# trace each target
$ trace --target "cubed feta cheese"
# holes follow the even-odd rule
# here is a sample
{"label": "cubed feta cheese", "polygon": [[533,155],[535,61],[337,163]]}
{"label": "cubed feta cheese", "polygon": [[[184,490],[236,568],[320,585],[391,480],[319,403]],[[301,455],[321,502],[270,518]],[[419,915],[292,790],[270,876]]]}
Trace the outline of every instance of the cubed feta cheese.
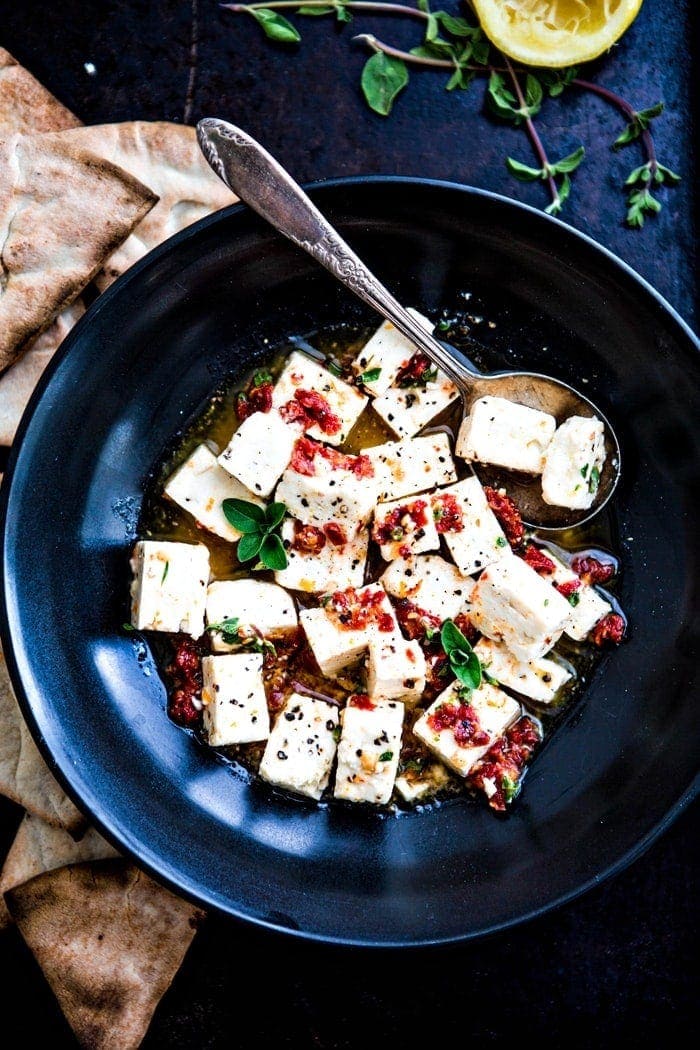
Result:
{"label": "cubed feta cheese", "polygon": [[[338,522],[352,529],[357,529],[369,520],[374,509],[378,484],[376,477],[361,474],[319,453],[314,456],[311,465],[304,463],[306,471],[313,469],[313,473],[301,473],[292,465],[285,471],[277,487],[275,499],[286,504],[289,513],[305,524],[321,525]],[[345,458],[349,467],[360,457],[349,456]]]}
{"label": "cubed feta cheese", "polygon": [[323,429],[317,423],[307,427],[305,432],[311,437],[336,445],[344,443],[367,402],[368,398],[342,379],[334,375],[311,358],[298,351],[293,351],[289,356],[284,368],[273,390],[273,407],[279,409],[295,399],[296,391],[310,391],[321,395],[327,403],[330,410],[340,421],[340,428],[334,433]]}
{"label": "cubed feta cheese", "polygon": [[[282,587],[272,583],[250,579],[239,579],[212,582],[206,590],[206,625],[220,624],[226,620],[237,619],[241,630],[248,636],[257,632],[266,637],[297,625],[297,614],[293,600]],[[211,648],[216,652],[232,652],[240,643],[223,642],[222,631],[210,630]]]}
{"label": "cubed feta cheese", "polygon": [[259,769],[260,776],[271,784],[319,800],[329,781],[331,768],[336,752],[336,731],[339,724],[337,707],[321,700],[292,693],[277,716],[266,745]]}
{"label": "cubed feta cheese", "polygon": [[302,432],[300,424],[285,422],[277,411],[272,410],[268,412],[255,412],[242,422],[232,436],[228,446],[217,459],[220,466],[243,484],[246,488],[259,497],[269,496],[290,460],[295,442]]}
{"label": "cubed feta cheese", "polygon": [[543,455],[555,432],[556,422],[554,416],[499,397],[486,396],[476,400],[461,424],[456,445],[456,454],[468,460],[497,465],[531,474],[540,474],[542,470]]}
{"label": "cubed feta cheese", "polygon": [[[370,640],[376,633],[391,639],[401,636],[391,603],[380,584],[373,584],[357,590],[351,589],[329,597],[320,608],[301,610],[300,620],[321,673],[328,677],[334,677],[359,659],[367,650]],[[375,598],[371,613],[366,618],[366,622],[353,627],[354,615],[363,600]]]}
{"label": "cubed feta cheese", "polygon": [[234,745],[267,739],[269,732],[269,714],[262,676],[263,658],[261,653],[247,653],[212,656],[205,656],[202,660],[203,685],[202,690],[203,720],[208,742],[213,747]]}
{"label": "cubed feta cheese", "polygon": [[409,600],[423,611],[444,620],[455,617],[459,612],[466,612],[474,581],[462,576],[458,569],[440,556],[428,554],[408,559],[397,559],[388,566],[379,581],[393,598]]}
{"label": "cubed feta cheese", "polygon": [[571,677],[571,673],[561,664],[551,659],[541,658],[528,663],[517,660],[504,645],[482,637],[474,648],[482,665],[490,676],[496,679],[502,685],[538,702],[547,703],[552,701],[558,691]]}
{"label": "cubed feta cheese", "polygon": [[365,527],[355,533],[352,528],[346,528],[347,542],[339,546],[324,537],[323,547],[319,551],[311,552],[296,549],[293,545],[297,526],[291,519],[286,519],[280,529],[289,564],[285,569],[275,572],[275,581],[285,588],[311,593],[321,593],[353,587],[361,587],[363,582],[367,555],[369,532]]}
{"label": "cubed feta cheese", "polygon": [[335,798],[356,802],[366,802],[383,805],[390,800],[397,771],[401,745],[404,705],[397,700],[376,704],[371,708],[354,706],[351,701],[340,714],[341,736],[338,745],[334,793]]}
{"label": "cubed feta cheese", "polygon": [[397,776],[395,787],[405,801],[411,803],[423,801],[459,783],[445,765],[437,761],[427,762],[420,770],[410,770]]}
{"label": "cubed feta cheese", "polygon": [[216,457],[206,444],[200,444],[168,479],[164,487],[164,493],[176,504],[194,517],[198,525],[222,538],[233,542],[240,538],[240,534],[228,521],[223,513],[222,504],[225,499],[234,498],[262,505],[263,501],[251,492],[236,478],[218,464]]}
{"label": "cubed feta cheese", "polygon": [[[569,616],[564,632],[575,641],[583,641],[600,619],[612,611],[612,606],[592,587],[580,580],[580,586],[574,590],[569,598],[565,599],[569,607]],[[545,578],[553,584],[564,585],[578,582],[580,577],[547,548],[546,555],[555,565],[555,573]]]}
{"label": "cubed feta cheese", "polygon": [[542,492],[544,503],[576,509],[586,509],[591,506],[595,498],[602,469],[606,455],[604,432],[604,423],[595,417],[589,418],[575,416],[567,419],[556,431],[544,454],[542,477]]}
{"label": "cubed feta cheese", "polygon": [[447,434],[443,432],[396,442],[389,442],[362,450],[371,462],[379,481],[378,501],[392,501],[457,481],[457,476]]}
{"label": "cubed feta cheese", "polygon": [[450,406],[460,396],[457,388],[443,372],[438,370],[436,379],[425,384],[413,387],[393,386],[373,402],[373,408],[399,438],[414,436]]}
{"label": "cubed feta cheese", "polygon": [[444,536],[449,552],[462,574],[470,575],[503,558],[512,556],[511,549],[495,516],[488,505],[482,485],[477,477],[473,476],[432,494],[431,501],[437,528]]}
{"label": "cubed feta cheese", "polygon": [[209,578],[209,552],[206,546],[169,541],[143,540],[135,544],[130,562],[133,578],[131,585],[131,624],[135,629],[174,633],[182,632],[198,639],[203,634],[205,605]]}
{"label": "cubed feta cheese", "polygon": [[367,693],[374,703],[381,700],[400,699],[410,706],[414,705],[421,697],[426,685],[426,661],[422,650],[416,641],[407,641],[399,634],[381,636],[377,631],[369,640],[368,653]]}
{"label": "cubed feta cheese", "polygon": [[449,767],[462,777],[466,777],[475,764],[518,716],[521,710],[518,702],[501,690],[485,683],[463,700],[459,695],[459,683],[453,683],[443,691],[414,725],[413,733]]}
{"label": "cubed feta cheese", "polygon": [[501,641],[520,661],[529,662],[546,654],[558,640],[569,621],[570,606],[566,600],[544,579],[519,557],[514,556],[501,560],[484,570],[474,586],[470,598],[470,618],[475,627],[492,640]]}
{"label": "cubed feta cheese", "polygon": [[[391,321],[385,321],[370,338],[353,362],[352,368],[358,376],[368,372],[378,370],[379,374],[374,378],[363,381],[363,388],[375,398],[384,394],[394,382],[401,369],[406,366],[416,351],[414,344],[395,328]],[[429,319],[409,306],[408,311],[430,334],[433,330],[433,324]]]}
{"label": "cubed feta cheese", "polygon": [[414,496],[387,503],[382,503],[376,508],[372,530],[372,537],[379,545],[382,558],[387,561],[425,551],[437,550],[440,545],[429,497]]}

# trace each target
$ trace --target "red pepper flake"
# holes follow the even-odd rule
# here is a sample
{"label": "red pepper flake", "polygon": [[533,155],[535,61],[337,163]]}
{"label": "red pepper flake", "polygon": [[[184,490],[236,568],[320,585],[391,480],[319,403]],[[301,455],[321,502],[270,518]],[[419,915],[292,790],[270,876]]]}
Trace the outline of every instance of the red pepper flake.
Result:
{"label": "red pepper flake", "polygon": [[196,728],[202,721],[201,698],[202,681],[201,662],[201,654],[196,644],[189,637],[178,642],[171,664],[166,669],[166,677],[171,685],[168,708],[169,715],[174,722],[188,728]]}
{"label": "red pepper flake", "polygon": [[349,455],[323,445],[309,438],[303,437],[298,439],[295,443],[290,462],[290,467],[298,473],[307,476],[315,476],[315,457],[320,456],[330,463],[333,468],[353,473],[359,477],[374,477],[374,471],[371,461],[367,455]]}
{"label": "red pepper flake", "polygon": [[340,627],[349,630],[362,630],[371,624],[376,624],[380,632],[390,632],[394,629],[395,621],[393,615],[384,611],[386,596],[383,590],[374,591],[368,590],[359,594],[356,589],[351,587],[343,591],[334,592],[324,607],[327,614],[337,621]]}
{"label": "red pepper flake", "polygon": [[425,354],[419,352],[413,355],[407,364],[401,368],[396,377],[395,384],[400,387],[426,386],[427,382],[434,381],[437,377],[437,369]]}
{"label": "red pepper flake", "polygon": [[589,637],[590,641],[598,647],[602,647],[608,642],[614,645],[619,645],[622,641],[624,637],[626,625],[623,617],[616,613],[609,613],[598,622],[593,629]]}
{"label": "red pepper flake", "polygon": [[481,728],[478,715],[470,704],[442,703],[427,719],[427,724],[434,732],[441,732],[447,729],[452,729],[455,740],[460,747],[472,747],[483,746],[489,742],[489,735]]}
{"label": "red pepper flake", "polygon": [[572,570],[588,585],[597,584],[604,584],[616,574],[616,564],[611,561],[602,561],[594,556],[578,555],[572,559],[571,566]]}
{"label": "red pepper flake", "polygon": [[[412,534],[418,529],[425,526],[428,521],[426,512],[427,506],[426,500],[420,499],[392,509],[387,516],[380,520],[376,520],[373,526],[372,537],[377,543],[382,544],[401,541]],[[410,547],[406,547],[408,554],[410,554]]]}
{"label": "red pepper flake", "polygon": [[500,524],[509,543],[514,550],[520,547],[524,540],[525,530],[520,513],[513,500],[504,493],[485,485],[484,490],[489,506]]}
{"label": "red pepper flake", "polygon": [[345,529],[340,523],[334,522],[330,522],[324,526],[324,532],[327,539],[333,546],[342,547],[348,542],[348,538]]}
{"label": "red pepper flake", "polygon": [[306,430],[316,424],[325,434],[336,434],[340,431],[342,424],[340,418],[333,412],[327,399],[321,394],[316,391],[300,389],[295,391],[294,398],[288,402],[280,409],[280,413],[286,422],[300,422]]}
{"label": "red pepper flake", "polygon": [[326,543],[326,537],[321,529],[311,525],[303,525],[299,522],[295,520],[294,527],[294,537],[291,548],[302,553],[315,554],[319,553],[324,547]]}
{"label": "red pepper flake", "polygon": [[535,721],[527,716],[522,716],[493,744],[474,768],[467,781],[469,786],[484,791],[487,795],[485,781],[489,781],[496,790],[490,792],[489,805],[492,809],[502,812],[517,794],[519,784],[526,766],[542,737],[540,728]]}
{"label": "red pepper flake", "polygon": [[582,584],[580,579],[573,580],[554,584],[556,590],[564,597],[568,599],[580,589]]}
{"label": "red pepper flake", "polygon": [[446,493],[434,497],[432,501],[433,507],[433,514],[436,530],[440,534],[464,531],[464,518],[463,511],[454,495],[450,493]]}
{"label": "red pepper flake", "polygon": [[272,400],[273,384],[267,381],[256,386],[253,380],[246,393],[240,392],[236,399],[236,412],[239,422],[242,422],[255,412],[269,412],[272,407]]}
{"label": "red pepper flake", "polygon": [[363,710],[372,710],[375,708],[375,704],[369,698],[368,694],[360,693],[362,694],[354,694],[349,697],[348,701],[348,705]]}
{"label": "red pepper flake", "polygon": [[528,544],[522,556],[524,561],[540,575],[545,576],[553,574],[556,570],[556,565],[543,551],[532,544]]}
{"label": "red pepper flake", "polygon": [[407,599],[400,599],[395,604],[396,617],[401,628],[411,641],[424,638],[427,631],[439,632],[442,622],[440,618],[422,609],[414,603]]}

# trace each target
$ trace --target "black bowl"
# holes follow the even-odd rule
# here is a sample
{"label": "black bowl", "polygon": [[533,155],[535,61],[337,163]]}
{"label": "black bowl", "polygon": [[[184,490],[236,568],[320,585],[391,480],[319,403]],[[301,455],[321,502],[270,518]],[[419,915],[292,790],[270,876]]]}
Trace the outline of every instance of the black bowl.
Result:
{"label": "black bowl", "polygon": [[698,790],[696,504],[691,499],[699,477],[700,372],[697,340],[663,300],[626,266],[581,234],[522,205],[487,193],[448,184],[395,179],[362,179],[320,185],[311,192],[318,205],[402,300],[431,311],[460,302],[459,290],[472,290],[474,309],[497,322],[496,328],[476,324],[485,366],[540,369],[581,387],[618,428],[626,470],[609,518],[622,561],[620,600],[630,619],[630,640],[600,665],[585,695],[537,758],[513,812],[503,819],[463,799],[398,817],[276,799],[237,776],[166,718],[164,690],[147,650],[119,630],[127,615],[127,551],[135,533],[146,478],[178,431],[225,376],[246,370],[270,343],[334,320],[372,320],[371,315],[314,263],[242,207],[228,209],[179,234],[142,261],[94,304],[58,353],[25,416],[4,484],[4,645],[19,700],[43,752],[69,793],[114,843],[157,877],[203,905],[265,926],[340,943],[401,946],[462,940],[521,921],[575,896],[637,857]]}

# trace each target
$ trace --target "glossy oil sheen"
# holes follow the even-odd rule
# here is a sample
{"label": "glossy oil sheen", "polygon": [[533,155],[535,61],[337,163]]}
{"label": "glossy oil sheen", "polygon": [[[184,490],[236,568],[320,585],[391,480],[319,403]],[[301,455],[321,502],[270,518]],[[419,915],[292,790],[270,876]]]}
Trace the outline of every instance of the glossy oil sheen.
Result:
{"label": "glossy oil sheen", "polygon": [[618,597],[633,626],[628,643],[601,663],[582,701],[537,758],[520,800],[504,820],[463,799],[397,818],[270,797],[204,753],[164,715],[165,693],[147,652],[118,629],[127,616],[127,560],[147,479],[173,438],[220,383],[246,371],[283,337],[331,322],[372,323],[373,318],[327,275],[242,208],[229,209],[172,238],[101,296],[64,345],[35,397],[9,466],[10,484],[4,486],[4,646],[22,705],[59,777],[107,835],[151,871],[200,903],[264,925],[346,943],[407,945],[465,939],[524,919],[586,889],[637,855],[696,791],[698,760],[696,504],[699,468],[700,373],[697,342],[664,302],[619,261],[563,225],[502,198],[449,185],[397,180],[352,180],[315,189],[314,200],[401,300],[432,311],[449,306],[460,289],[473,288],[498,323],[488,364],[546,371],[586,390],[612,421],[620,437],[625,471],[610,521],[623,577]]}

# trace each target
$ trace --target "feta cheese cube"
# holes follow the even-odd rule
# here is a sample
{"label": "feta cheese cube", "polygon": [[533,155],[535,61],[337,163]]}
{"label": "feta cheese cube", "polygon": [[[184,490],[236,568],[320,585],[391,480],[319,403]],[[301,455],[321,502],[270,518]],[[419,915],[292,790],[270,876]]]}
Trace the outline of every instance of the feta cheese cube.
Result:
{"label": "feta cheese cube", "polygon": [[369,459],[379,480],[378,501],[392,501],[457,481],[457,476],[447,434],[437,433],[421,437],[394,442],[390,442],[361,450]]}
{"label": "feta cheese cube", "polygon": [[336,707],[321,700],[292,693],[277,716],[266,745],[259,769],[260,776],[272,785],[318,800],[329,783],[331,767],[336,753],[336,731],[338,727],[338,711]]}
{"label": "feta cheese cube", "polygon": [[395,786],[400,795],[406,802],[413,803],[419,802],[433,796],[459,783],[448,769],[440,762],[435,761],[427,764],[419,771],[413,771],[401,774],[396,778]]}
{"label": "feta cheese cube", "polygon": [[555,432],[556,422],[554,416],[499,397],[486,396],[476,400],[471,407],[470,413],[461,423],[456,445],[456,454],[464,459],[502,466],[514,470],[532,474],[542,473],[543,455]]}
{"label": "feta cheese cube", "polygon": [[178,506],[193,516],[199,526],[226,540],[233,542],[240,538],[240,534],[228,521],[223,513],[222,504],[225,499],[236,498],[264,506],[262,500],[251,492],[235,478],[218,464],[216,457],[206,444],[200,444],[168,479],[164,487],[164,493]]}
{"label": "feta cheese cube", "polygon": [[261,653],[248,653],[202,657],[203,688],[202,693],[204,727],[209,745],[215,747],[234,745],[267,739],[269,732],[269,714],[262,675],[263,658]]}
{"label": "feta cheese cube", "polygon": [[368,401],[367,397],[342,379],[335,376],[310,357],[298,351],[293,351],[288,358],[283,371],[274,387],[272,396],[273,408],[280,409],[295,398],[296,391],[310,391],[322,395],[330,410],[340,420],[340,428],[334,433],[323,429],[317,423],[307,427],[305,432],[311,437],[335,445],[345,442],[351,430]]}
{"label": "feta cheese cube", "polygon": [[[565,599],[569,607],[569,617],[564,630],[568,637],[576,641],[583,641],[600,619],[612,611],[612,606],[592,587],[580,580],[580,586],[572,592],[570,599]],[[547,548],[546,555],[555,565],[555,572],[545,579],[556,585],[575,583],[580,578]]]}
{"label": "feta cheese cube", "polygon": [[529,662],[546,654],[558,640],[569,621],[571,608],[566,600],[544,579],[519,557],[512,556],[485,568],[471,592],[469,618],[480,632],[495,641],[501,641],[520,661]]}
{"label": "feta cheese cube", "polygon": [[412,387],[393,386],[373,402],[373,408],[399,438],[412,437],[425,427],[452,404],[459,396],[458,389],[442,371],[438,370],[436,379],[425,384]]}
{"label": "feta cheese cube", "polygon": [[521,709],[519,703],[500,689],[484,683],[465,699],[461,699],[458,691],[460,683],[453,683],[443,691],[414,725],[413,733],[451,769],[462,777],[466,777],[476,763],[496,740],[520,714]]}
{"label": "feta cheese cube", "polygon": [[209,552],[206,546],[169,541],[143,540],[135,544],[130,562],[133,578],[131,585],[131,623],[134,629],[187,634],[196,639],[203,634],[205,605],[209,578]]}
{"label": "feta cheese cube", "polygon": [[398,559],[390,564],[382,575],[380,582],[391,596],[400,600],[408,600],[423,611],[444,620],[455,617],[459,612],[466,612],[474,581],[463,577],[457,568],[438,555],[428,554],[408,559]]}
{"label": "feta cheese cube", "polygon": [[[311,465],[305,461],[304,466],[307,471],[313,468],[313,473],[301,473],[292,465],[284,472],[276,490],[275,499],[286,504],[289,513],[305,524],[322,525],[336,522],[355,529],[366,523],[370,518],[375,506],[378,483],[374,476],[363,476],[352,469],[347,469],[342,462],[335,462],[322,453],[314,454]],[[360,457],[349,456],[344,458],[350,467]]]}
{"label": "feta cheese cube", "polygon": [[[362,388],[374,397],[383,395],[394,382],[401,369],[406,366],[416,351],[415,345],[407,338],[389,321],[385,321],[374,333],[357,356],[352,365],[354,372],[358,375],[379,369],[377,378],[363,381]],[[410,306],[407,311],[423,326],[427,332],[432,333],[433,325],[429,319]]]}
{"label": "feta cheese cube", "polygon": [[[212,582],[206,591],[206,625],[221,624],[224,620],[237,619],[244,636],[249,636],[257,632],[266,637],[282,630],[295,627],[298,621],[294,602],[283,588],[272,583],[250,579],[238,579]],[[240,646],[240,642],[229,643],[224,641],[221,631],[210,630],[211,647],[216,652],[231,652]]]}
{"label": "feta cheese cube", "polygon": [[353,587],[362,587],[368,548],[369,530],[363,527],[356,533],[347,528],[348,541],[340,547],[323,536],[324,544],[320,551],[310,552],[296,549],[294,545],[297,523],[287,518],[282,525],[281,534],[288,561],[287,568],[275,572],[275,581],[283,587],[308,593],[321,593]]}
{"label": "feta cheese cube", "polygon": [[[334,677],[360,658],[366,651],[371,637],[376,634],[391,638],[401,637],[393,609],[383,588],[377,583],[356,590],[352,588],[330,595],[320,608],[301,610],[300,619],[314,656],[322,674],[328,677]],[[363,611],[363,602],[369,602],[372,606],[365,606]]]}
{"label": "feta cheese cube", "polygon": [[470,575],[505,557],[512,557],[511,549],[499,524],[488,504],[482,485],[477,477],[473,476],[432,494],[431,501],[437,529],[443,534],[450,554],[463,575]]}
{"label": "feta cheese cube", "polygon": [[251,492],[260,497],[268,497],[290,461],[295,442],[302,432],[300,424],[285,422],[277,411],[255,412],[242,422],[232,436],[228,445],[218,458],[219,465],[231,475],[236,478]]}
{"label": "feta cheese cube", "polygon": [[515,691],[533,700],[544,703],[551,702],[560,688],[572,677],[571,673],[562,665],[551,659],[541,658],[528,663],[517,660],[504,645],[482,637],[474,648],[479,660],[490,676],[498,680],[499,684]]}
{"label": "feta cheese cube", "polygon": [[604,425],[600,419],[574,416],[567,419],[556,431],[544,454],[542,477],[542,492],[544,503],[576,509],[588,509],[595,499],[601,471],[606,457]]}
{"label": "feta cheese cube", "polygon": [[414,705],[421,697],[426,685],[426,661],[422,650],[416,641],[405,641],[400,634],[384,636],[377,632],[369,639],[368,656],[367,692],[372,701],[399,699],[410,706]]}
{"label": "feta cheese cube", "polygon": [[376,704],[371,708],[353,706],[351,700],[340,714],[342,731],[338,746],[334,793],[335,798],[356,802],[366,802],[383,805],[389,802],[395,781],[400,753],[404,708],[403,703],[394,700]]}
{"label": "feta cheese cube", "polygon": [[379,544],[382,558],[387,561],[425,551],[438,550],[440,543],[429,498],[418,496],[380,504],[376,507],[371,537]]}

